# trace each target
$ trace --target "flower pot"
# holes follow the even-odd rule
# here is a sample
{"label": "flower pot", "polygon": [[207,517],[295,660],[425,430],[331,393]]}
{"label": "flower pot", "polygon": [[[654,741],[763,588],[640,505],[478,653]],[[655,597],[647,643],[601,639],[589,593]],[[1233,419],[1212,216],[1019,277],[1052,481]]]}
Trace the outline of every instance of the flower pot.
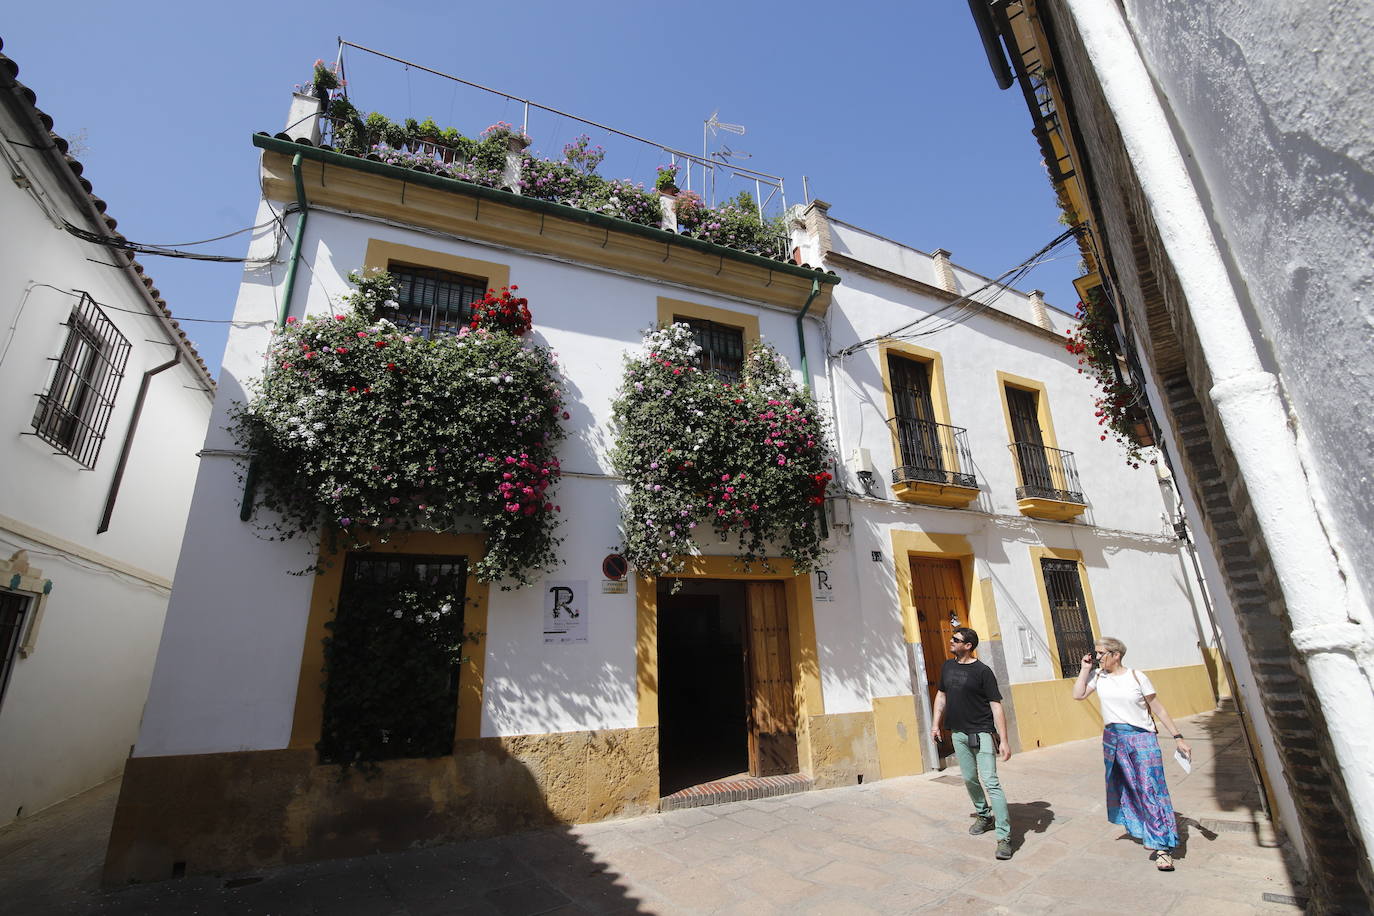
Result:
{"label": "flower pot", "polygon": [[518,153],[522,152],[531,144],[531,140],[524,136],[511,133],[507,136],[506,140],[508,151],[514,153]]}
{"label": "flower pot", "polygon": [[1154,446],[1155,442],[1152,430],[1149,423],[1144,421],[1137,421],[1131,425],[1131,436],[1137,445],[1144,447]]}

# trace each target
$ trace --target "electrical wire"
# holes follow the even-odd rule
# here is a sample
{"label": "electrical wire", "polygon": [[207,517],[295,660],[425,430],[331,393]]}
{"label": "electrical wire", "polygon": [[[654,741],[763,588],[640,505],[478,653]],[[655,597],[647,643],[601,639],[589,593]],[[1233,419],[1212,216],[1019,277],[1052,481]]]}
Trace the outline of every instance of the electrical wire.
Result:
{"label": "electrical wire", "polygon": [[[272,320],[256,321],[242,321],[230,319],[210,319],[173,316],[173,320],[180,322],[191,322],[221,324],[227,324],[242,327],[250,327],[276,323]],[[156,319],[158,317],[145,310],[129,309],[116,306],[98,300],[86,293],[94,303],[103,309],[148,317]],[[78,299],[82,296],[81,292],[65,289],[46,283],[33,283],[32,287],[43,287]]]}
{"label": "electrical wire", "polygon": [[243,228],[226,234],[203,240],[163,244],[147,243],[153,247],[160,248],[175,248],[198,245],[230,238],[248,232],[263,228],[273,223],[269,221],[253,226]]}
{"label": "electrical wire", "polygon": [[263,259],[232,256],[212,255],[183,251],[173,248],[133,242],[113,238],[83,229],[63,219],[63,226],[69,234],[88,242],[110,248],[146,255],[152,255],[220,263],[262,263]]}
{"label": "electrical wire", "polygon": [[[912,339],[940,332],[970,319],[988,308],[1020,279],[1041,263],[1043,257],[1084,230],[1083,226],[1074,226],[1062,233],[1024,261],[969,293],[961,296],[939,308],[891,331],[853,344],[832,355],[838,358],[849,355],[888,339]],[[945,323],[931,329],[915,331],[918,326],[938,318],[954,309],[954,317],[945,319]],[[976,296],[994,287],[998,288],[987,300],[976,300]]]}

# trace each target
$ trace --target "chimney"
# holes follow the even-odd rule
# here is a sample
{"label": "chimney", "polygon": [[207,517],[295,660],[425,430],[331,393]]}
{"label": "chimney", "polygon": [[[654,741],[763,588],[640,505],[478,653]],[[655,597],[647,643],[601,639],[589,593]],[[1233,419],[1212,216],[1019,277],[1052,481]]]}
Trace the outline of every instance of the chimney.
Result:
{"label": "chimney", "polygon": [[315,96],[294,91],[284,132],[292,139],[308,139],[312,145],[319,146],[321,138],[321,101]]}
{"label": "chimney", "polygon": [[820,267],[833,248],[833,241],[828,217],[829,203],[816,198],[802,210],[800,219],[801,227],[805,235],[804,244],[799,246],[801,261],[815,267]]}
{"label": "chimney", "polygon": [[932,255],[937,285],[948,292],[958,294],[958,285],[954,275],[950,258],[951,252],[941,248],[935,250]]}
{"label": "chimney", "polygon": [[1054,330],[1048,315],[1043,291],[1033,290],[1030,294],[1029,302],[1031,311],[1032,321],[1038,326],[1047,330]]}

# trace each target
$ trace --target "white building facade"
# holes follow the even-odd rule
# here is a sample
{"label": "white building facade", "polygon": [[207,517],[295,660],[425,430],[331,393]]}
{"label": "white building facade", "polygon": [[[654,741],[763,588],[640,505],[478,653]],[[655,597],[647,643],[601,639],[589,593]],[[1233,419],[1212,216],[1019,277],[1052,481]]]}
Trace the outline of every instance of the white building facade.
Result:
{"label": "white building facade", "polygon": [[[789,789],[820,788],[925,771],[941,762],[926,738],[930,696],[925,681],[953,621],[979,628],[1015,715],[1012,741],[1023,749],[1096,733],[1087,704],[1072,704],[1059,654],[1103,634],[1124,638],[1177,716],[1212,707],[1216,699],[1195,620],[1197,607],[1153,472],[1124,469],[1121,455],[1099,440],[1091,394],[1047,313],[1017,292],[922,346],[888,339],[839,360],[831,355],[959,297],[933,280],[937,259],[828,220],[821,204],[795,214],[796,259],[771,259],[543,202],[260,134],[266,196],[249,256],[276,261],[245,273],[192,513],[142,730],[123,789],[106,866],[106,881],[155,880],[173,872],[255,867],[491,833],[549,821],[578,822],[653,811],[680,786],[761,771],[752,726],[682,711],[753,703],[739,666],[756,619],[769,607],[788,699]],[[302,541],[274,542],[239,517],[244,495],[241,446],[224,431],[228,413],[262,374],[270,330],[288,296],[291,317],[335,312],[349,272],[366,266],[469,278],[481,288],[517,285],[534,313],[533,339],[558,351],[570,412],[556,497],[564,520],[560,562],[538,586],[507,592],[469,580],[466,628],[482,633],[460,673],[453,754],[382,762],[374,779],[340,779],[338,767],[320,762],[322,642],[340,599],[345,561]],[[675,594],[663,582],[606,572],[621,544],[621,486],[610,465],[611,404],[646,328],[676,320],[703,322],[745,345],[757,339],[774,345],[833,416],[840,488],[826,500],[830,553],[821,570],[799,577],[780,559],[766,569],[738,567],[726,544],[702,538]],[[926,368],[940,423],[967,427],[967,447],[940,465],[958,478],[945,487],[913,478],[891,483],[898,461],[890,356]],[[1043,447],[1077,450],[1078,478],[1051,472],[1044,491],[1018,496],[1007,389],[1029,396]],[[400,555],[465,555],[480,551],[482,532],[460,521],[450,532],[415,534],[382,548]],[[586,626],[574,640],[549,639],[550,594],[560,587],[577,593]],[[288,227],[307,212],[294,291],[286,288],[289,239],[271,220],[285,206]],[[388,817],[341,833],[336,825],[384,797]],[[683,734],[735,736],[684,755]],[[946,264],[953,281],[969,290],[987,281]],[[319,576],[293,575],[323,558],[336,561]],[[1044,577],[1064,591],[1052,612]]]}
{"label": "white building facade", "polygon": [[116,235],[66,147],[28,89],[16,81],[17,65],[0,54],[0,152],[10,179],[0,184],[0,334],[0,468],[0,773],[0,826],[120,775],[136,737],[187,515],[200,445],[213,398],[213,383],[204,365],[131,255],[69,234],[68,226],[107,240]]}

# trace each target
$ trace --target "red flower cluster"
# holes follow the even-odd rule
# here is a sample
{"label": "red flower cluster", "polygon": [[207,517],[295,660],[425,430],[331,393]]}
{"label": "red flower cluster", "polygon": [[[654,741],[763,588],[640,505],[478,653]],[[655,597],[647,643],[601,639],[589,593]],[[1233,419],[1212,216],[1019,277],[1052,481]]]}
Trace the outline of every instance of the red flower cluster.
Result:
{"label": "red flower cluster", "polygon": [[470,323],[472,330],[483,329],[489,331],[504,331],[520,337],[528,332],[532,325],[532,318],[527,299],[512,294],[519,288],[513,285],[509,287],[503,287],[500,291],[490,290],[486,296],[473,304],[473,317]]}
{"label": "red flower cluster", "polygon": [[809,502],[814,505],[820,505],[824,503],[824,494],[828,484],[833,477],[829,472],[822,472],[811,476],[814,489],[814,493],[809,497]]}

